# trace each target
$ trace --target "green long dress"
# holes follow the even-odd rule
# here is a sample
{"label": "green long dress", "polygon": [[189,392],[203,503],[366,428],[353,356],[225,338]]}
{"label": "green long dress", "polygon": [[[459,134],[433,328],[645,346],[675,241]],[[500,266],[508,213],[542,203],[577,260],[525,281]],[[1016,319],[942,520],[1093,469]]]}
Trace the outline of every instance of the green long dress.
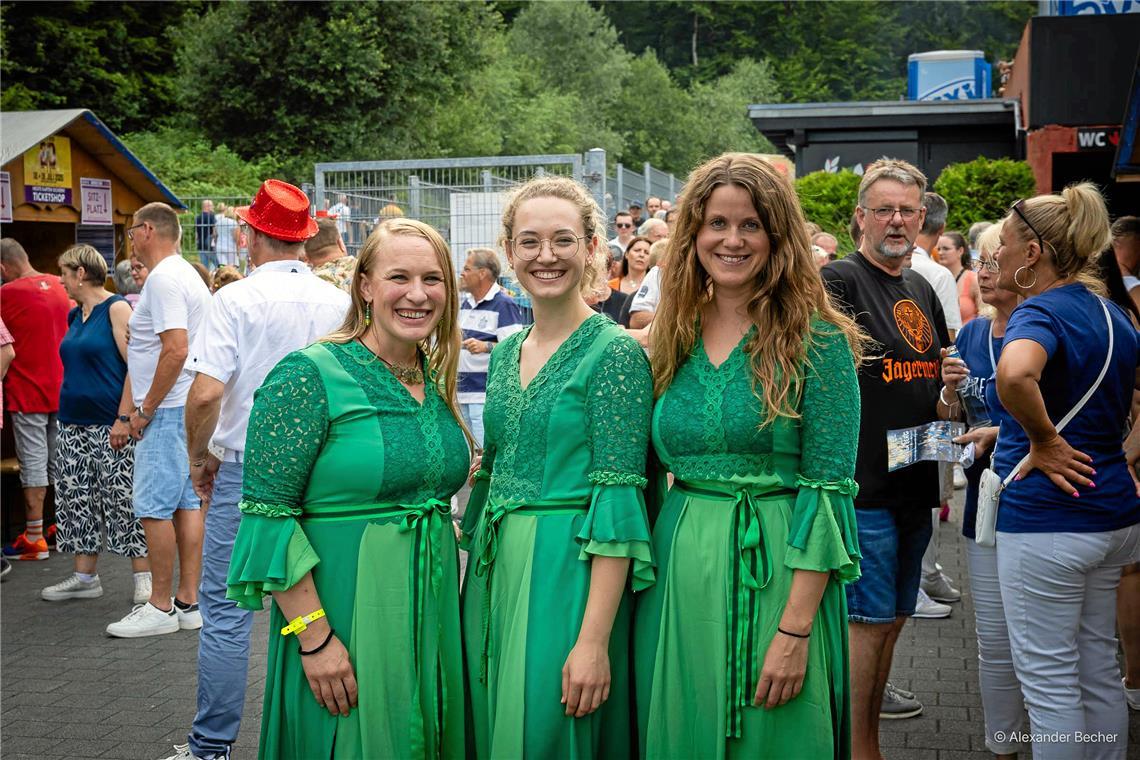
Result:
{"label": "green long dress", "polygon": [[472,726],[470,756],[477,758],[623,758],[635,751],[633,741],[630,647],[631,597],[627,592],[615,617],[609,651],[612,684],[609,699],[597,712],[579,719],[565,716],[561,701],[563,664],[576,641],[588,598],[591,556],[631,557],[633,583],[640,588],[652,582],[651,541],[643,491],[653,389],[647,361],[640,347],[605,316],[589,317],[559,348],[524,390],[520,383],[520,350],[529,328],[506,339],[492,354],[484,419],[486,436],[482,467],[462,524],[470,550],[463,602],[463,622]]}
{"label": "green long dress", "polygon": [[[643,758],[845,758],[851,755],[846,601],[841,584],[858,579],[860,562],[852,499],[857,489],[853,479],[860,409],[856,372],[847,340],[826,323],[816,322],[814,339],[809,346],[798,419],[782,418],[761,428],[762,404],[753,391],[751,365],[743,346],[755,332],[751,331],[718,368],[710,362],[700,339],[656,405],[653,420],[653,446],[664,467],[676,477],[654,526],[654,553],[658,568],[657,584],[639,596],[635,633],[637,704]],[[807,669],[802,692],[786,705],[771,709],[751,706],[764,658],[786,604],[795,568],[831,572],[810,636]]]}
{"label": "green long dress", "polygon": [[354,341],[346,344],[318,343],[287,356],[271,372],[255,396],[245,450],[242,518],[232,554],[227,595],[244,609],[262,609],[263,595],[292,587],[310,570],[328,622],[349,651],[359,688],[358,706],[346,717],[332,716],[316,702],[304,675],[295,637],[278,633],[287,622],[274,602],[271,613],[268,660],[259,757],[276,759],[379,758],[460,758],[464,755],[465,709],[459,615],[458,551],[450,515],[450,498],[462,485],[470,462],[466,438],[445,402],[428,382],[422,406],[364,346]]}

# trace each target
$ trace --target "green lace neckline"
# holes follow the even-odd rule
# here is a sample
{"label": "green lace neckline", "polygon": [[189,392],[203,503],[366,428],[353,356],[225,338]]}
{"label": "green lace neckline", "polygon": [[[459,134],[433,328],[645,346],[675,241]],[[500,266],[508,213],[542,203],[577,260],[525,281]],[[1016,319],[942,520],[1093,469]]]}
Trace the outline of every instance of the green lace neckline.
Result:
{"label": "green lace neckline", "polygon": [[702,362],[709,369],[717,373],[732,372],[747,356],[744,350],[744,345],[756,333],[756,326],[753,324],[719,365],[714,365],[708,354],[700,327],[699,321],[697,327],[697,341],[693,351],[693,356]]}
{"label": "green lace neckline", "polygon": [[[428,390],[430,386],[427,355],[419,353],[425,378],[424,389],[424,401],[419,401],[404,384],[399,381],[387,367],[358,337],[340,345],[345,346],[346,352],[356,363],[371,370],[373,374],[379,376],[389,392],[418,408],[422,408],[427,404],[430,394]],[[368,361],[362,361],[361,357],[365,357]]]}
{"label": "green lace neckline", "polygon": [[581,341],[582,337],[589,328],[599,321],[603,322],[609,319],[603,314],[593,314],[585,319],[558,347],[551,355],[527,385],[523,386],[521,378],[521,351],[523,344],[530,334],[534,327],[533,323],[527,326],[521,331],[512,355],[514,365],[512,373],[512,379],[516,386],[525,394],[529,394],[535,389],[545,384],[550,375],[556,373],[563,362],[566,355],[573,352]]}

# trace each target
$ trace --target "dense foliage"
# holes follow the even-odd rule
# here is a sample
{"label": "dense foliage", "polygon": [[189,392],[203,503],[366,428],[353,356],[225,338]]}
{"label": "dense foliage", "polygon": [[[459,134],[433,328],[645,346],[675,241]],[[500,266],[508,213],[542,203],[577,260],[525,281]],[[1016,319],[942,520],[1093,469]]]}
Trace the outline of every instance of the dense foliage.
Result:
{"label": "dense foliage", "polygon": [[947,229],[965,232],[972,223],[983,220],[995,221],[1003,217],[1016,200],[1036,195],[1036,182],[1031,168],[1026,162],[1006,159],[992,160],[980,157],[972,162],[949,165],[942,172],[932,188],[947,200],[948,208]]}
{"label": "dense foliage", "polygon": [[797,193],[806,219],[817,224],[825,231],[834,235],[839,243],[839,252],[846,253],[855,249],[849,233],[849,225],[856,206],[858,189],[862,177],[848,170],[835,173],[818,171],[797,178],[795,183]]}
{"label": "dense foliage", "polygon": [[636,166],[646,161],[682,176],[700,160],[726,150],[771,151],[745,115],[749,103],[899,97],[904,91],[906,53],[952,47],[982,48],[992,58],[1011,55],[1034,2],[717,2],[666,0],[651,3],[585,2],[307,2],[16,2],[0,5],[3,109],[88,107],[120,134],[181,194],[229,194],[269,170],[296,182],[312,180],[312,164],[319,161],[574,152],[603,146],[612,160]]}

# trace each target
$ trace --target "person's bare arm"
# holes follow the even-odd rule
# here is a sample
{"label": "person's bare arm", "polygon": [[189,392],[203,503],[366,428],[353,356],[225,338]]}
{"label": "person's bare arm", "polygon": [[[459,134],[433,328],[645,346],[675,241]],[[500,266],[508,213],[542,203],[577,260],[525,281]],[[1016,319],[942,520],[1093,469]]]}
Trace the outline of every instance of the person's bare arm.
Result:
{"label": "person's bare arm", "polygon": [[221,461],[209,453],[208,446],[216,427],[225,386],[217,378],[198,372],[189,390],[185,407],[185,423],[191,478],[196,494],[205,502],[211,501],[214,480]]}
{"label": "person's bare arm", "polygon": [[785,704],[801,692],[806,672],[809,639],[798,636],[810,636],[821,599],[829,578],[829,573],[797,569],[793,573],[792,584],[788,600],[777,628],[790,633],[777,632],[769,645],[758,681],[753,704],[772,708]]}
{"label": "person's bare arm", "polygon": [[591,573],[590,588],[582,623],[577,641],[566,660],[562,673],[562,702],[567,716],[582,717],[597,710],[609,697],[611,677],[608,649],[614,619],[624,590],[630,562],[628,558],[594,556],[591,561]]}
{"label": "person's bare arm", "polygon": [[131,305],[124,300],[115,303],[110,306],[109,315],[111,323],[113,339],[123,361],[127,361],[128,351],[129,322],[132,312]]}
{"label": "person's bare arm", "polygon": [[630,313],[630,329],[640,329],[648,327],[653,320],[655,312],[651,311],[637,311]]}
{"label": "person's bare arm", "polygon": [[[187,329],[171,329],[158,334],[162,345],[151,386],[140,406],[145,413],[152,416],[175,384],[188,356],[188,344]],[[142,432],[150,421],[135,413],[131,420],[131,435],[137,440],[141,440]]]}
{"label": "person's bare arm", "polygon": [[15,352],[13,344],[9,343],[0,347],[0,381],[4,378],[11,364],[15,357]]}

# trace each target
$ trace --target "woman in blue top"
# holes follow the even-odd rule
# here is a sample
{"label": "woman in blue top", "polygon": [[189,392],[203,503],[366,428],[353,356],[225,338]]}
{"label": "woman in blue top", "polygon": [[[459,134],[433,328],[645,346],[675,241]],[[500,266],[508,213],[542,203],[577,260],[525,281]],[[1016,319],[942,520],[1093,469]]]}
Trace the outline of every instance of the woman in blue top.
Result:
{"label": "woman in blue top", "polygon": [[[994,468],[1000,478],[1019,470],[1001,497],[997,523],[998,571],[1014,660],[1034,733],[1058,734],[1056,740],[1034,745],[1034,757],[1084,757],[1081,737],[1096,734],[1098,756],[1124,757],[1129,723],[1116,660],[1115,597],[1123,566],[1135,561],[1140,548],[1140,500],[1132,464],[1121,446],[1140,361],[1137,333],[1122,310],[1097,295],[1102,287],[1093,274],[1097,255],[1109,245],[1110,235],[1106,204],[1094,185],[1082,182],[1056,195],[1038,196],[1015,204],[1002,224],[998,286],[1027,297],[1009,318],[997,374],[997,393],[1013,419],[1001,423]],[[1060,434],[1056,426],[1095,385],[1095,392]]]}
{"label": "woman in blue top", "polygon": [[1024,705],[1017,677],[1012,664],[1008,631],[998,578],[996,548],[980,546],[974,541],[979,484],[982,471],[988,466],[1000,423],[1010,418],[994,392],[993,378],[1010,314],[1020,301],[1018,294],[996,287],[998,268],[994,257],[1002,227],[993,225],[980,235],[977,242],[980,255],[976,269],[981,301],[986,307],[959,331],[955,342],[962,360],[944,359],[942,369],[944,383],[943,398],[955,402],[953,409],[960,411],[967,405],[986,409],[988,420],[976,421],[967,433],[955,441],[975,444],[975,462],[966,472],[967,483],[962,529],[966,544],[972,598],[974,606],[979,657],[979,681],[984,715],[986,747],[999,757],[1014,756],[1022,747],[1013,737],[1022,731]]}
{"label": "woman in blue top", "polygon": [[127,368],[127,328],[132,309],[126,300],[103,289],[108,270],[104,257],[91,245],[75,245],[59,257],[62,282],[70,298],[79,305],[68,314],[69,328],[59,348],[64,370],[58,413],[57,468],[55,487],[58,551],[75,553],[75,572],[60,582],[41,590],[44,601],[96,598],[104,593],[95,568],[101,548],[100,534],[105,530],[107,550],[132,559],[135,580],[134,603],[144,603],[149,597],[151,584],[145,539],[139,522],[134,516],[132,498],[134,447],[129,439],[121,448],[112,448],[110,432],[116,419]]}

